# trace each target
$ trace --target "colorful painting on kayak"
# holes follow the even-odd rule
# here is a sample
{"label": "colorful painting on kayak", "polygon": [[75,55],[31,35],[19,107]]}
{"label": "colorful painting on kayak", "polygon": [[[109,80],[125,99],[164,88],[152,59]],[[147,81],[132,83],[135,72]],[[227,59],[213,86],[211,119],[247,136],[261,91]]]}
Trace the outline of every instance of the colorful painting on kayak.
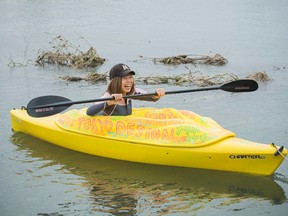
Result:
{"label": "colorful painting on kayak", "polygon": [[132,116],[97,116],[91,117],[86,115],[86,109],[78,110],[71,110],[63,114],[58,115],[56,123],[60,128],[70,131],[95,136],[99,136],[113,139],[114,138],[121,139],[132,142],[142,142],[148,144],[186,146],[191,148],[191,144],[196,146],[203,145],[207,145],[228,137],[235,136],[235,134],[221,127],[220,125],[210,118],[201,116],[190,111],[182,110],[178,110],[170,108],[165,109],[149,108],[135,108]]}

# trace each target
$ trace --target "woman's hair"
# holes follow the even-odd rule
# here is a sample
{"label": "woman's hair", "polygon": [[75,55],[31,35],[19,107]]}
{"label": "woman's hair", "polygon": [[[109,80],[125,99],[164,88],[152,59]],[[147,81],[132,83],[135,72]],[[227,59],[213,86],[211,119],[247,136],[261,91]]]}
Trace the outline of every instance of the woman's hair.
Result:
{"label": "woman's hair", "polygon": [[[121,89],[122,83],[122,78],[120,77],[114,77],[110,82],[108,85],[107,90],[108,93],[111,94],[118,94],[122,93],[122,87]],[[132,94],[136,91],[135,90],[134,82],[133,82],[131,90],[129,93],[126,94],[130,95]]]}

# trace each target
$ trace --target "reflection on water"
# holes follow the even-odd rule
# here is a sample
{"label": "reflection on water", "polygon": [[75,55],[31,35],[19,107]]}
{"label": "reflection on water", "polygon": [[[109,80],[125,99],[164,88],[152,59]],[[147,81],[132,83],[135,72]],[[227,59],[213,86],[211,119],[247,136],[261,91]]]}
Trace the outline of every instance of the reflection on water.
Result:
{"label": "reflection on water", "polygon": [[[15,133],[11,138],[11,142],[17,145],[17,150],[26,153],[23,162],[40,161],[45,161],[45,165],[39,168],[57,166],[59,170],[78,176],[83,180],[81,187],[88,189],[89,193],[87,198],[91,204],[90,211],[108,213],[120,215],[147,214],[162,214],[179,212],[186,213],[196,211],[207,206],[214,207],[226,205],[236,204],[244,200],[253,199],[266,200],[274,204],[280,204],[286,201],[286,197],[283,190],[271,177],[267,177],[216,171],[212,171],[174,167],[158,166],[128,162],[102,158],[83,154],[58,147],[21,133]],[[64,208],[69,208],[72,203],[67,203]]]}

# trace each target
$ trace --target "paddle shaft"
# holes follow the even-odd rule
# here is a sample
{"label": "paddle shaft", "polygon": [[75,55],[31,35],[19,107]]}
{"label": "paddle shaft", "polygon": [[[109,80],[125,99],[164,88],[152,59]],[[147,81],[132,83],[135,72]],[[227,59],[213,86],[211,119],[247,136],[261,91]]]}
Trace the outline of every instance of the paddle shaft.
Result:
{"label": "paddle shaft", "polygon": [[[65,110],[72,105],[77,104],[96,102],[106,101],[115,99],[114,97],[104,98],[76,101],[72,101],[67,98],[59,96],[55,96],[44,96],[32,99],[27,106],[27,111],[30,116],[35,117],[43,117],[53,115],[61,112]],[[172,91],[166,91],[165,94],[167,95],[172,94],[176,94],[194,92],[214,90],[218,90],[220,89],[225,91],[238,93],[241,92],[249,92],[254,91],[258,89],[258,85],[256,81],[252,80],[236,80],[218,87],[213,87],[196,89],[192,89]],[[126,99],[138,99],[142,97],[152,96],[156,96],[156,93],[145,93],[147,94],[124,95],[123,98]]]}
{"label": "paddle shaft", "polygon": [[[102,98],[86,100],[76,101],[70,101],[54,103],[49,104],[29,107],[31,109],[46,108],[50,107],[67,106],[71,106],[71,105],[87,103],[98,102],[112,100],[116,99],[114,97],[110,97],[108,98]],[[186,93],[193,92],[201,91],[216,90],[221,89],[221,87],[213,87],[209,88],[193,89],[185,90],[173,91],[169,91],[165,92],[165,95],[174,94]],[[154,96],[158,95],[155,93],[147,93],[145,94],[127,95],[123,96],[124,99],[133,99],[141,97]]]}

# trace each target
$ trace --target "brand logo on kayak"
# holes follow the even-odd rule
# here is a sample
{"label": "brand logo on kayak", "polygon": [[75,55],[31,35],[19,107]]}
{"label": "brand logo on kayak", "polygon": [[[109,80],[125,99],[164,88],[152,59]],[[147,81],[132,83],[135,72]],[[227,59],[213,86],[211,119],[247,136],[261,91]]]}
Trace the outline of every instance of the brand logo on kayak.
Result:
{"label": "brand logo on kayak", "polygon": [[232,159],[265,159],[265,156],[257,155],[230,155],[229,158]]}

